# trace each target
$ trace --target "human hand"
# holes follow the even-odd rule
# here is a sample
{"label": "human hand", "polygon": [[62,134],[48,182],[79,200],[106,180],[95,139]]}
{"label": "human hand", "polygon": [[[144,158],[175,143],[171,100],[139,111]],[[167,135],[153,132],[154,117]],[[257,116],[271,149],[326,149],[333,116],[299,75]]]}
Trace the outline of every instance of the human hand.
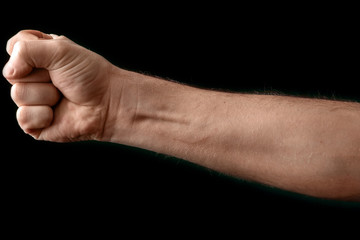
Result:
{"label": "human hand", "polygon": [[10,56],[10,59],[3,69],[3,76],[12,84],[11,93],[12,98],[19,108],[17,112],[17,119],[21,128],[36,139],[60,142],[97,139],[101,137],[107,116],[109,104],[109,74],[113,65],[99,55],[80,46],[63,36],[49,35],[33,30],[24,30],[15,35],[8,41],[6,49]]}

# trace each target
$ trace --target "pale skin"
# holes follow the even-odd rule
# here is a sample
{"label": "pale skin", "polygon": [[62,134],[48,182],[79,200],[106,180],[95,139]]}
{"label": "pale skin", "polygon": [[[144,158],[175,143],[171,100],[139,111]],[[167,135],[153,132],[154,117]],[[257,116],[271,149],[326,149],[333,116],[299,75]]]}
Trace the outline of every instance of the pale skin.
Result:
{"label": "pale skin", "polygon": [[23,30],[9,40],[6,48],[11,58],[2,71],[4,76],[12,85],[11,96],[18,107],[17,120],[23,131],[38,140],[61,142],[92,140],[113,142],[137,147],[177,157],[214,170],[239,178],[257,182],[302,194],[323,198],[360,201],[360,103],[277,96],[218,92],[200,89],[125,70],[115,66],[99,55],[80,46],[63,36],[51,35],[32,30]]}

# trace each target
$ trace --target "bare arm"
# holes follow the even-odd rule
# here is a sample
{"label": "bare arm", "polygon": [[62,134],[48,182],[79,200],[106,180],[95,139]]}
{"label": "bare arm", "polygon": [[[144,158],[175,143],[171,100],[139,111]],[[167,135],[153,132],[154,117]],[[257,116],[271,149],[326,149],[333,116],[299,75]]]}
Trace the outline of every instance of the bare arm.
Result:
{"label": "bare arm", "polygon": [[62,142],[67,141],[90,140],[109,141],[138,147],[177,157],[237,177],[266,184],[288,190],[319,197],[360,201],[360,104],[354,103],[275,96],[237,94],[203,90],[124,70],[113,65],[100,56],[75,44],[65,37],[50,36],[36,31],[22,31],[9,40],[7,50],[11,57],[3,71],[4,75],[13,86],[10,94],[19,107],[17,118],[21,128],[36,139]]}
{"label": "bare arm", "polygon": [[[120,79],[127,79],[120,97],[114,97],[119,100],[113,103],[102,140],[131,145],[178,157],[230,175],[267,184],[288,190],[320,197],[360,200],[360,104],[344,102],[277,96],[236,94],[202,90],[114,68],[112,77],[114,85]],[[115,90],[115,96],[120,91]]]}

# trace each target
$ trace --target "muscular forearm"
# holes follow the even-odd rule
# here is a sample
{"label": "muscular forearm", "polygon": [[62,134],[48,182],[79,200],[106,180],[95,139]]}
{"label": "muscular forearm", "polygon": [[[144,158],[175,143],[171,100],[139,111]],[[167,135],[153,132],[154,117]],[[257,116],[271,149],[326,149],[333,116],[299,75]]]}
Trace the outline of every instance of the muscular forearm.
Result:
{"label": "muscular forearm", "polygon": [[277,96],[235,94],[203,90],[155,78],[114,68],[112,77],[116,86],[116,78],[128,79],[120,86],[114,87],[114,94],[121,94],[121,98],[111,104],[111,112],[117,112],[116,116],[109,116],[109,123],[102,139],[143,148],[185,159],[200,165],[234,176],[267,184],[289,190],[321,197],[336,198],[346,198],[360,193],[360,104]]}

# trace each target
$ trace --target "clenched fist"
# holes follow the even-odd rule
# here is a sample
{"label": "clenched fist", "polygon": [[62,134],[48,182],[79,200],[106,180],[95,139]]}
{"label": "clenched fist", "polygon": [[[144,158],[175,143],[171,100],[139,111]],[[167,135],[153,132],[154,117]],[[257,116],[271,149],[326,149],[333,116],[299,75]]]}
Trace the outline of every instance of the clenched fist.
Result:
{"label": "clenched fist", "polygon": [[11,58],[3,69],[3,76],[12,84],[11,93],[12,98],[18,107],[17,116],[18,123],[23,130],[37,139],[62,142],[80,140],[99,139],[103,132],[109,106],[110,85],[109,74],[114,66],[102,57],[76,44],[64,36],[50,35],[34,30],[24,30],[17,34],[8,41],[6,49]]}

